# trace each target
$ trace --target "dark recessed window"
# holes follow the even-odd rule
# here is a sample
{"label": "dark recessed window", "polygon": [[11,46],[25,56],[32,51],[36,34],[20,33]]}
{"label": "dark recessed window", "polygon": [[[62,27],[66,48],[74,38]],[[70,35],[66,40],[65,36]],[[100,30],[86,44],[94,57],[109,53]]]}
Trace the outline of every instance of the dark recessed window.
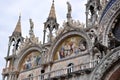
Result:
{"label": "dark recessed window", "polygon": [[71,63],[67,66],[69,68],[67,70],[68,74],[69,74],[73,72],[73,67],[74,65],[75,64]]}
{"label": "dark recessed window", "polygon": [[112,31],[113,31],[113,34],[118,41],[120,41],[120,15],[115,24],[115,26]]}

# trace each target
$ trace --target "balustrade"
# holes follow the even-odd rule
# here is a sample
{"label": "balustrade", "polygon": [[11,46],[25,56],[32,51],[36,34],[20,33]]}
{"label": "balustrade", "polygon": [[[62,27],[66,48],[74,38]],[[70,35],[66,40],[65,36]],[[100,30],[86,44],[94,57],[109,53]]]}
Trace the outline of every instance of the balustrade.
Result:
{"label": "balustrade", "polygon": [[[66,68],[53,71],[47,72],[49,73],[44,73],[41,75],[36,76],[39,78],[37,78],[33,77],[33,80],[44,80],[52,78],[63,77],[71,73],[74,73],[86,70],[87,68],[88,70],[93,68],[97,65],[95,64],[98,64],[99,60],[94,60],[94,61],[87,63],[77,65],[69,66],[71,67],[66,67]],[[22,79],[25,80],[27,79]]]}

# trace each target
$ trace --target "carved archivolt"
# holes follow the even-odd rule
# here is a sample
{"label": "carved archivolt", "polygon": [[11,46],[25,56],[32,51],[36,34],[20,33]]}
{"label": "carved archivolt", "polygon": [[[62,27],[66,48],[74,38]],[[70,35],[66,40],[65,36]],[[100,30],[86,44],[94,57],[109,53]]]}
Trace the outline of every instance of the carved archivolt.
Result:
{"label": "carved archivolt", "polygon": [[107,69],[109,69],[114,63],[120,59],[120,47],[115,49],[109,53],[108,54],[107,56],[106,54],[106,58],[105,56],[94,70],[90,79],[91,80],[103,80],[101,78],[103,77]]}
{"label": "carved archivolt", "polygon": [[23,61],[20,67],[22,69],[19,71],[22,71],[34,68],[40,65],[41,63],[41,53],[37,51],[32,51],[27,54],[29,55],[27,55],[22,59]]}
{"label": "carved archivolt", "polygon": [[22,53],[21,52],[21,51],[26,49],[30,47],[31,46],[37,45],[37,46],[41,47],[41,42],[39,42],[38,37],[34,37],[36,36],[32,37],[29,38],[27,36],[25,39],[21,44],[16,52],[19,57]]}
{"label": "carved archivolt", "polygon": [[[50,57],[49,58],[50,61],[54,61],[52,60],[55,54],[58,47],[61,43],[62,42],[65,42],[63,41],[70,37],[78,36],[83,38],[86,42],[86,46],[87,50],[91,49],[91,45],[92,45],[88,36],[84,31],[79,31],[81,30],[78,31],[75,30],[67,32],[62,35],[58,37],[52,46],[49,53]],[[75,39],[76,39],[76,38],[75,37]],[[63,44],[64,43],[62,43],[62,44]]]}
{"label": "carved archivolt", "polygon": [[42,51],[40,47],[36,46],[32,46],[34,47],[29,47],[29,48],[23,51],[22,52],[21,50],[22,54],[21,56],[17,56],[16,63],[16,68],[19,69],[20,69],[22,63],[24,59],[25,57],[26,59],[26,56],[30,54],[30,53],[35,51],[38,52],[42,57],[41,52]]}
{"label": "carved archivolt", "polygon": [[[24,41],[22,42],[20,46],[16,52],[17,53],[16,58],[16,62],[15,60],[16,64],[16,68],[18,68],[18,70],[21,65],[24,58],[28,55],[30,54],[28,53],[31,53],[33,51],[37,51],[40,55],[39,56],[43,55],[42,54],[42,45],[38,40],[38,38],[34,36],[35,37],[29,37],[31,38],[26,37]],[[34,55],[34,57],[37,57],[37,55]]]}
{"label": "carved archivolt", "polygon": [[[102,39],[102,43],[107,46],[108,46],[108,35],[109,31],[111,28],[113,23],[116,18],[120,13],[120,7],[119,3],[120,5],[120,0],[116,0],[113,4],[107,11],[106,13],[102,18],[100,22],[100,26],[101,26],[99,29],[100,33],[99,31],[99,35],[100,35]],[[104,35],[104,36],[103,37],[103,35]]]}

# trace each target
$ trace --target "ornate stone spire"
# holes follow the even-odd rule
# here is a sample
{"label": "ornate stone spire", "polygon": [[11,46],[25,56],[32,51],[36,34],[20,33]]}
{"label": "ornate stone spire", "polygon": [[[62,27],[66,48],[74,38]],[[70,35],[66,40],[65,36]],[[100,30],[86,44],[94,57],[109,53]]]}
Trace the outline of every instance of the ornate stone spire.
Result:
{"label": "ornate stone spire", "polygon": [[[19,15],[19,18],[15,28],[12,34],[9,38],[8,51],[7,57],[8,56],[9,56],[10,53],[15,54],[16,54],[16,50],[18,50],[19,44],[20,43],[22,43],[24,39],[22,36],[21,27],[21,15]],[[13,46],[12,48],[10,47]],[[12,44],[13,44],[13,45],[12,46]]]}
{"label": "ornate stone spire", "polygon": [[54,29],[57,30],[59,25],[57,22],[56,13],[55,13],[54,0],[53,0],[52,4],[49,15],[46,22],[44,24],[44,29],[43,33],[44,31],[43,44],[45,43],[46,32],[47,28],[49,30],[49,34],[47,35],[48,39],[48,42],[51,43],[52,41],[53,35],[53,31]]}
{"label": "ornate stone spire", "polygon": [[55,19],[56,21],[56,16],[54,4],[54,0],[53,1],[49,15],[48,20],[51,19]]}
{"label": "ornate stone spire", "polygon": [[16,33],[21,36],[21,15],[19,15],[19,17],[18,21],[16,25],[16,27],[12,35],[16,35]]}

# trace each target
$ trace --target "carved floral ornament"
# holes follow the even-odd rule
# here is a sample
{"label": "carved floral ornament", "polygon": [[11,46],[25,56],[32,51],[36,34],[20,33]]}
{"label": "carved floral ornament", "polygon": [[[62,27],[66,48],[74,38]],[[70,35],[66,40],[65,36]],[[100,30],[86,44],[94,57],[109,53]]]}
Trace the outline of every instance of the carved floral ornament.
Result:
{"label": "carved floral ornament", "polygon": [[63,23],[63,27],[61,27],[57,30],[56,35],[56,36],[60,36],[58,35],[63,34],[68,31],[75,30],[79,30],[84,29],[85,25],[86,24],[82,23],[78,20],[77,21],[72,19],[72,21],[71,19],[69,23],[65,21]]}
{"label": "carved floral ornament", "polygon": [[20,55],[22,50],[26,49],[26,48],[35,44],[39,46],[39,43],[41,47],[41,42],[39,42],[38,37],[34,37],[36,36],[28,38],[27,35],[25,39],[23,42],[22,42],[16,53],[19,55]]}
{"label": "carved floral ornament", "polygon": [[93,72],[90,80],[103,80],[101,78],[103,77],[107,69],[109,69],[112,65],[113,64],[120,59],[120,47],[115,49],[110,53],[109,52],[107,56],[106,54],[106,57],[101,60],[101,61],[96,68],[95,68]]}
{"label": "carved floral ornament", "polygon": [[117,12],[120,7],[119,3],[120,5],[120,1],[118,0],[115,1],[117,2],[113,2],[115,3],[108,9],[106,13],[103,17],[100,22],[101,25],[106,25],[104,24],[109,23],[110,18]]}

